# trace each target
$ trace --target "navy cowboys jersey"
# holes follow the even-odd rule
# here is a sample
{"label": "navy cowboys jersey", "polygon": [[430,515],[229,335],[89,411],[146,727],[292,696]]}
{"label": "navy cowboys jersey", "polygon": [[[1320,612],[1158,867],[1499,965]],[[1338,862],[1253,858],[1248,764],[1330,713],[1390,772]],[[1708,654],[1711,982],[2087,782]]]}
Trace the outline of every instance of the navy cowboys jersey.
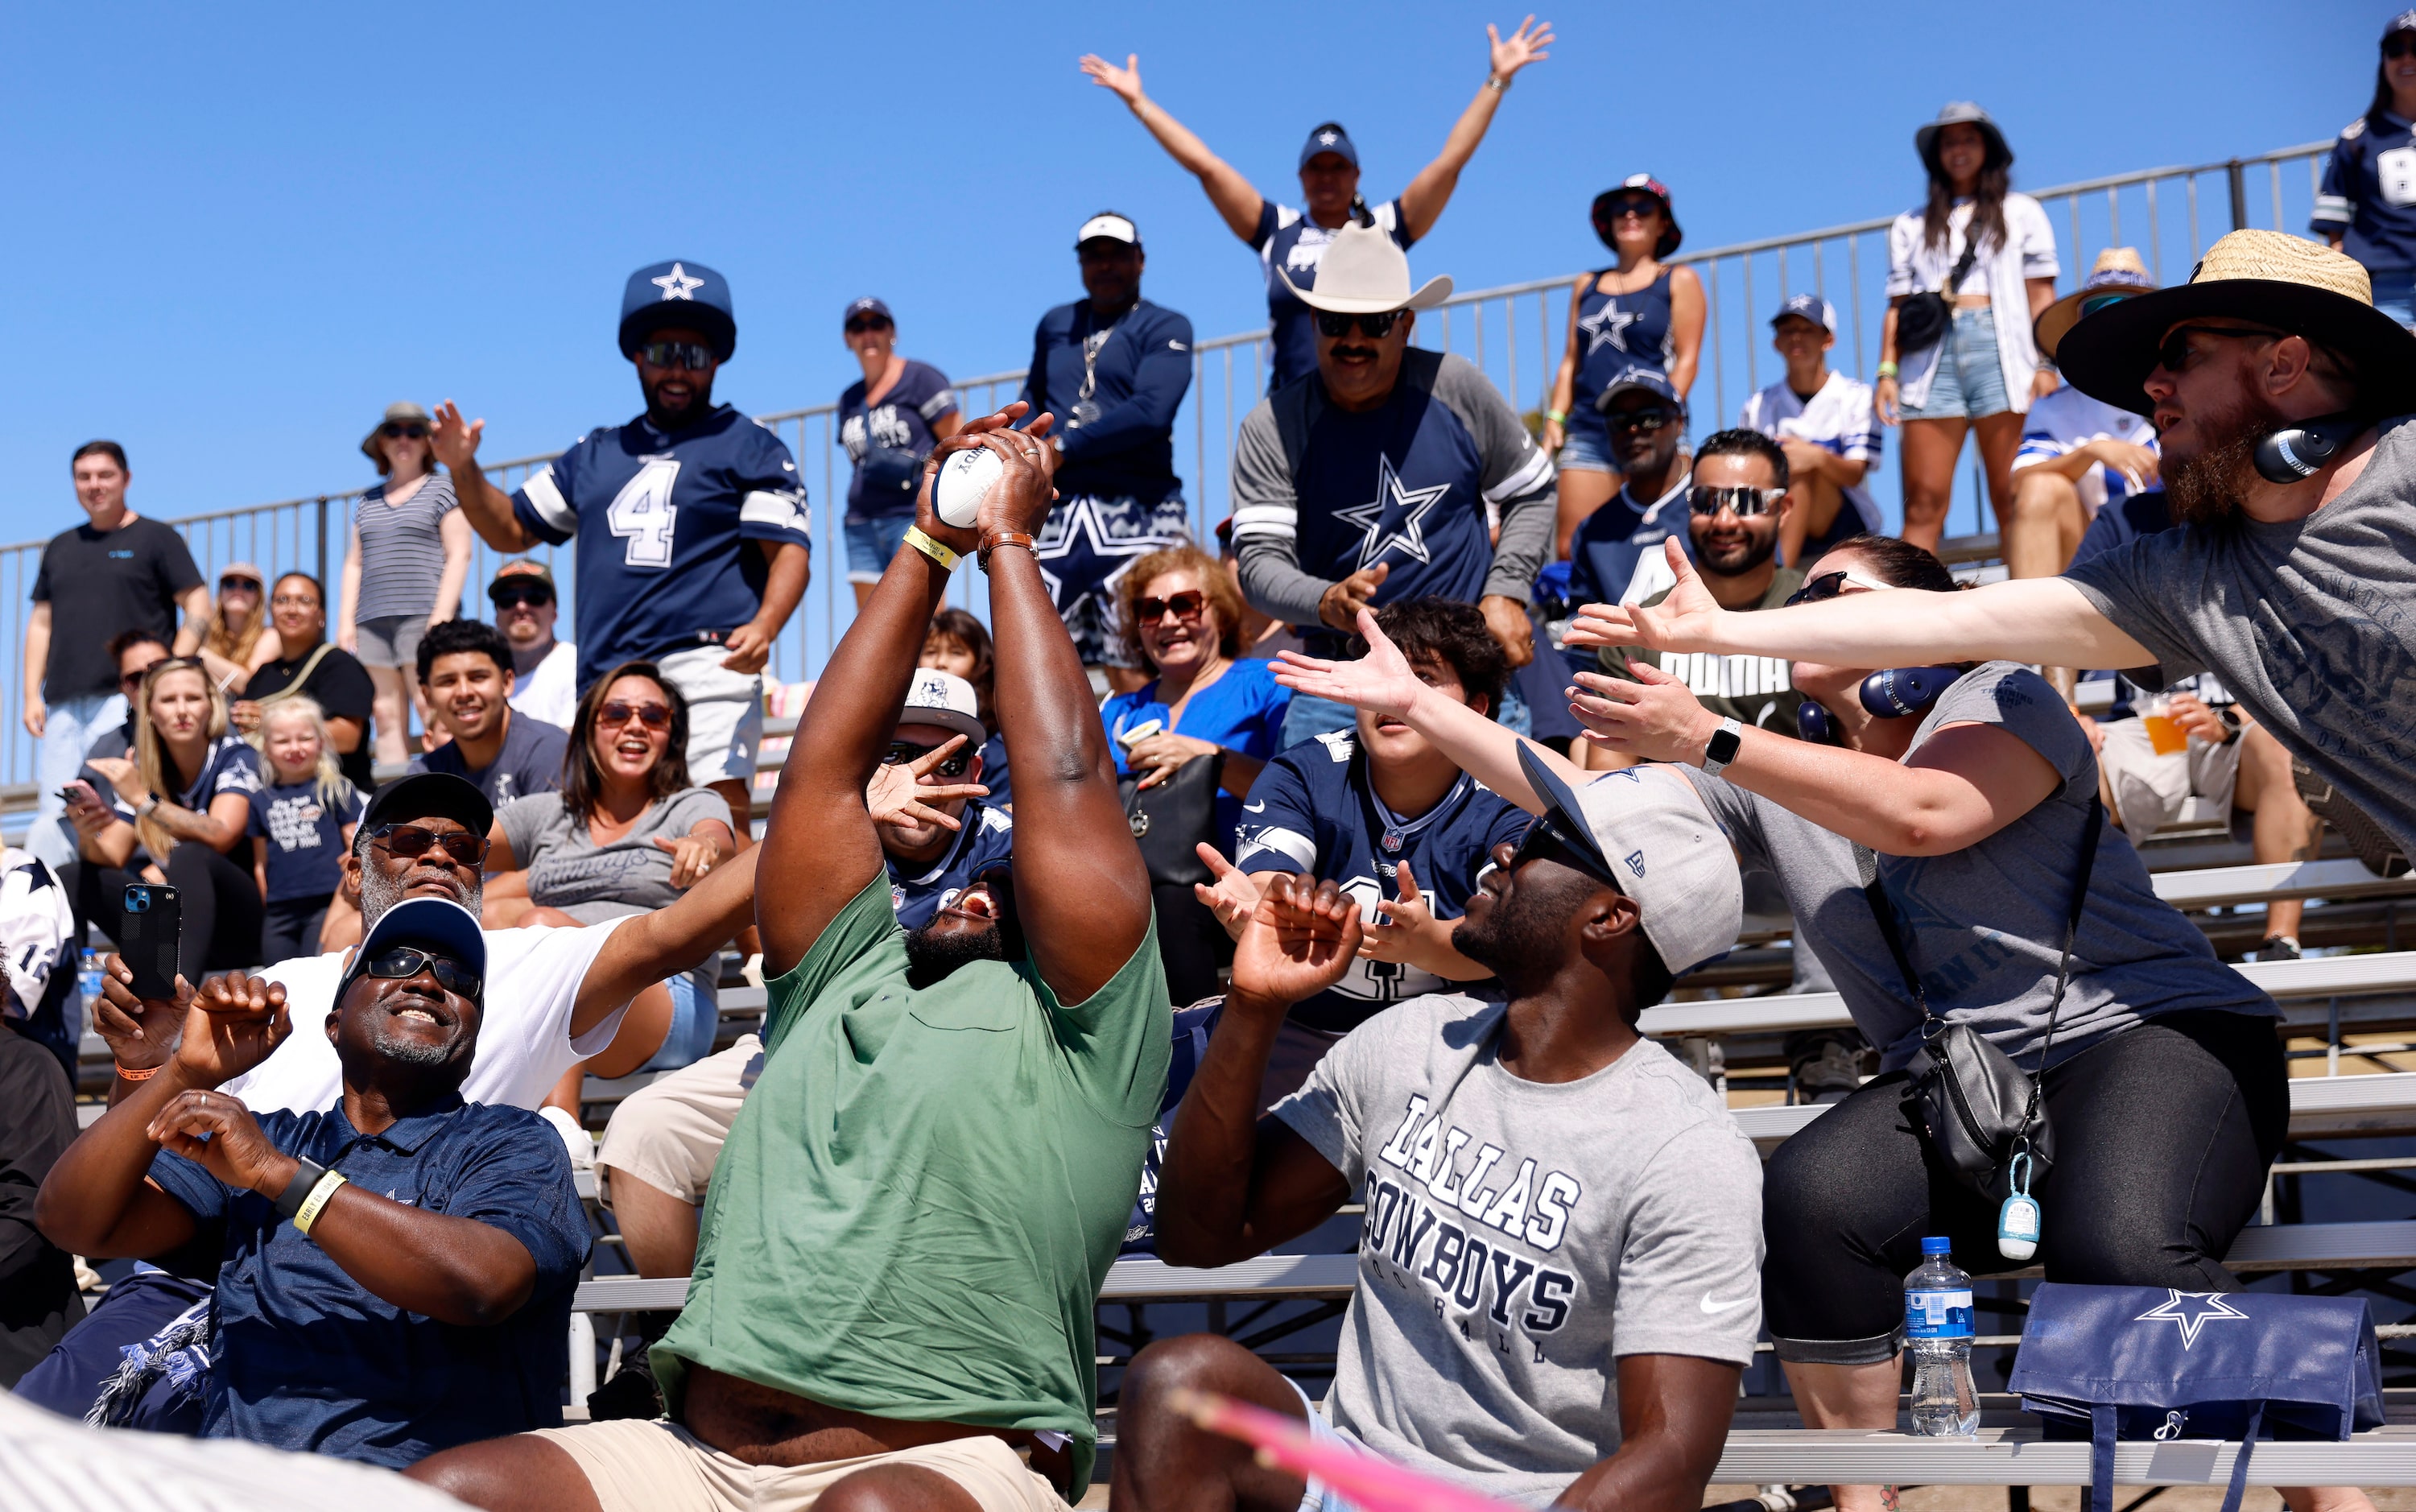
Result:
{"label": "navy cowboys jersey", "polygon": [[[1465,774],[1437,806],[1412,820],[1398,821],[1376,798],[1353,732],[1318,735],[1275,759],[1253,785],[1237,831],[1235,864],[1246,873],[1312,871],[1320,880],[1338,881],[1372,920],[1378,900],[1398,896],[1397,866],[1406,860],[1436,918],[1461,917],[1496,845],[1519,840],[1531,821],[1526,813]],[[1308,1027],[1330,1033],[1344,1033],[1397,1001],[1429,992],[1457,990],[1457,986],[1414,966],[1358,958],[1338,984],[1294,1005],[1291,1017]]]}
{"label": "navy cowboys jersey", "polygon": [[985,871],[1011,861],[1013,820],[1004,810],[989,807],[977,800],[969,800],[959,817],[961,826],[949,849],[927,869],[912,876],[895,857],[888,860],[893,906],[899,927],[910,931],[929,923],[936,913],[949,904]]}
{"label": "navy cowboys jersey", "polygon": [[627,424],[593,431],[528,478],[512,496],[516,516],[529,531],[553,546],[577,538],[575,619],[581,687],[618,664],[717,642],[761,611],[763,561],[744,541],[811,545],[806,492],[793,457],[776,433],[726,403],[686,431],[666,434],[642,416]]}
{"label": "navy cowboys jersey", "polygon": [[2318,236],[2342,235],[2341,250],[2372,271],[2416,267],[2416,127],[2385,111],[2386,132],[2373,131],[2364,116],[2356,117],[2340,133],[2330,152],[2311,218],[2311,228]]}

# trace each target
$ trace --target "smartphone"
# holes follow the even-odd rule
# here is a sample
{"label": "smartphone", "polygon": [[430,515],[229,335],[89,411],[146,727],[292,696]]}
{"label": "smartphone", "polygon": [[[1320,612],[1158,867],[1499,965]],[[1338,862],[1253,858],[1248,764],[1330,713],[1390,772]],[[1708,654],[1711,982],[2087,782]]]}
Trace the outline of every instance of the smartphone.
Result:
{"label": "smartphone", "polygon": [[84,803],[98,803],[98,793],[88,782],[79,779],[70,781],[57,793],[63,801],[70,804]]}
{"label": "smartphone", "polygon": [[125,885],[116,940],[131,972],[133,995],[142,1000],[174,1000],[181,933],[181,900],[177,889],[170,885],[137,883]]}
{"label": "smartphone", "polygon": [[1151,718],[1123,731],[1117,736],[1118,740],[1129,749],[1133,746],[1162,732],[1164,727],[1162,719]]}

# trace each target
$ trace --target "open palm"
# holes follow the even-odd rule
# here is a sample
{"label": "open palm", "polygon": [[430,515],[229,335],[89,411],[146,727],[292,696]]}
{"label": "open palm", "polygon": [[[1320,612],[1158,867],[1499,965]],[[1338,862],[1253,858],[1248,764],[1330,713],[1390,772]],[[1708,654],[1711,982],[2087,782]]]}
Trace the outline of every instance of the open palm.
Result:
{"label": "open palm", "polygon": [[1563,645],[1584,647],[1644,647],[1654,650],[1690,652],[1720,650],[1719,631],[1724,612],[1695,569],[1676,537],[1665,542],[1665,553],[1677,581],[1660,604],[1653,607],[1601,604],[1583,605],[1566,633]]}
{"label": "open palm", "polygon": [[1490,65],[1494,75],[1506,81],[1529,63],[1542,61],[1549,55],[1546,50],[1555,39],[1548,22],[1537,25],[1531,12],[1508,39],[1501,38],[1496,28],[1489,23],[1487,28],[1490,46]]}
{"label": "open palm", "polygon": [[1142,91],[1137,53],[1128,54],[1126,65],[1121,68],[1095,54],[1085,54],[1080,61],[1080,68],[1096,83],[1112,91],[1128,103],[1138,100]]}
{"label": "open palm", "polygon": [[1368,654],[1356,661],[1336,662],[1284,651],[1274,670],[1278,683],[1295,691],[1397,718],[1407,718],[1424,686],[1397,644],[1382,632],[1372,611],[1362,609],[1357,617],[1358,630],[1368,645]]}

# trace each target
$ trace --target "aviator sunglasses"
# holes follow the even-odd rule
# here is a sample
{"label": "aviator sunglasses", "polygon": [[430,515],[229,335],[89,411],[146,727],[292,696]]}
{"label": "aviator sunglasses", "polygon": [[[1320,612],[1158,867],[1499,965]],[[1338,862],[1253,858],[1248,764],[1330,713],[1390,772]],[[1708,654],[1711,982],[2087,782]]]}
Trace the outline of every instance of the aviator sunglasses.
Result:
{"label": "aviator sunglasses", "polygon": [[1371,313],[1352,313],[1321,310],[1316,313],[1319,331],[1326,338],[1339,340],[1350,335],[1354,325],[1361,334],[1370,340],[1383,340],[1408,311],[1397,310]]}
{"label": "aviator sunglasses", "polygon": [[1170,610],[1180,622],[1195,621],[1201,616],[1206,603],[1204,593],[1198,590],[1185,590],[1165,597],[1142,597],[1136,601],[1135,609],[1140,622],[1145,625],[1157,623]]}
{"label": "aviator sunglasses", "polygon": [[672,712],[665,704],[654,703],[633,704],[618,699],[602,703],[597,713],[597,722],[605,728],[615,728],[625,725],[633,718],[641,721],[648,730],[659,732],[668,729],[672,720]]}
{"label": "aviator sunglasses", "polygon": [[444,990],[476,1004],[482,1002],[483,983],[480,975],[445,956],[409,946],[390,946],[369,959],[362,968],[362,975],[379,979],[406,980],[419,975],[423,969],[429,970]]}

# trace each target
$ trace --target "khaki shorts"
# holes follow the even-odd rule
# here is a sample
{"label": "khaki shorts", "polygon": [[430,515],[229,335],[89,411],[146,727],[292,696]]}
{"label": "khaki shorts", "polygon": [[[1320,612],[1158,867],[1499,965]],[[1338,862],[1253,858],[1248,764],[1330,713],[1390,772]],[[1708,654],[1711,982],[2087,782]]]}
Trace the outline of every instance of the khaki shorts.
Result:
{"label": "khaki shorts", "polygon": [[752,785],[763,725],[763,678],[759,674],[739,673],[721,667],[728,649],[715,643],[670,654],[656,660],[661,672],[688,703],[689,729],[687,755],[690,781],[698,786],[732,779]]}
{"label": "khaki shorts", "polygon": [[596,1158],[599,1202],[611,1208],[610,1172],[617,1170],[687,1202],[702,1202],[715,1164],[747,1093],[747,1066],[763,1052],[760,1036],[750,1032],[729,1048],[661,1078],[628,1096],[612,1114]]}
{"label": "khaki shorts", "polygon": [[911,1465],[940,1474],[962,1489],[987,1512],[1065,1512],[1066,1504],[1045,1478],[1029,1469],[1003,1440],[985,1434],[860,1458],[788,1467],[752,1465],[705,1444],[681,1427],[662,1421],[619,1420],[537,1431],[533,1436],[551,1441],[570,1456],[586,1476],[604,1512],[808,1512],[824,1490],[853,1472],[886,1465]]}
{"label": "khaki shorts", "polygon": [[2179,818],[2189,796],[2208,798],[2227,812],[2233,807],[2243,740],[2213,745],[2192,738],[2185,750],[2162,756],[2154,751],[2142,719],[2135,718],[2103,723],[2103,744],[2099,757],[2116,809],[2126,833],[2137,843]]}

